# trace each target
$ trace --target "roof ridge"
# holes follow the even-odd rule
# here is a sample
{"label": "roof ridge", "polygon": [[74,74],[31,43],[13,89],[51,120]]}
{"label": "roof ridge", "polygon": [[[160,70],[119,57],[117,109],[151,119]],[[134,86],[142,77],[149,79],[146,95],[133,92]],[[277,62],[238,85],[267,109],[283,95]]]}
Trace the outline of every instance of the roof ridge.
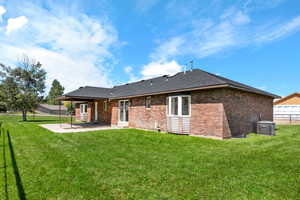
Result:
{"label": "roof ridge", "polygon": [[182,71],[181,72],[177,72],[177,73],[171,76],[169,74],[165,74],[163,75],[150,78],[146,79],[140,79],[140,80],[129,83],[125,83],[120,85],[113,86],[113,88],[122,86],[127,85],[129,85],[141,82],[149,81],[155,79],[167,77],[173,77],[181,73],[185,73]]}
{"label": "roof ridge", "polygon": [[90,86],[83,86],[87,88],[87,87],[92,88],[96,88],[107,89],[111,89],[113,88],[104,87]]}
{"label": "roof ridge", "polygon": [[263,93],[267,93],[271,95],[272,95],[274,94],[265,91],[248,85],[237,81],[232,80],[222,76],[218,75],[208,72],[204,71],[205,70],[197,69],[208,74],[212,76],[213,76],[219,80],[223,81],[223,82],[233,86],[240,87],[246,89],[253,89]]}
{"label": "roof ridge", "polygon": [[217,78],[220,82],[221,81],[224,83],[228,83],[223,80],[223,79],[227,79],[225,78],[212,73],[206,71],[198,68],[197,69],[193,69],[193,71],[196,70],[203,72],[209,75],[215,77],[213,78]]}

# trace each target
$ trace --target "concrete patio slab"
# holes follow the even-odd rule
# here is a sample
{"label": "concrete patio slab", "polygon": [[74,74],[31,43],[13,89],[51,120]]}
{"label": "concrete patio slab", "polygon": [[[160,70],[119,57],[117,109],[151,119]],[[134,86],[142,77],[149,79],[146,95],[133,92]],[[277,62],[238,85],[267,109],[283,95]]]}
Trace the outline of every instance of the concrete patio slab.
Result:
{"label": "concrete patio slab", "polygon": [[121,129],[121,127],[107,125],[97,124],[73,124],[71,128],[71,125],[66,123],[61,123],[63,124],[41,124],[40,126],[49,130],[52,132],[59,133],[65,133],[84,132],[101,130],[117,129]]}

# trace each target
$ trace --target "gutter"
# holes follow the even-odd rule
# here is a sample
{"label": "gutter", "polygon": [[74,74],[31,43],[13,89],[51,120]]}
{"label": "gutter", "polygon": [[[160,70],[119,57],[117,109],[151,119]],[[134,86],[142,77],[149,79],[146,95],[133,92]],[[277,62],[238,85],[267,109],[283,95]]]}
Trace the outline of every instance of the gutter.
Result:
{"label": "gutter", "polygon": [[96,100],[109,99],[104,97],[103,98],[101,97],[93,97],[77,96],[61,96],[55,99],[58,100],[62,100],[60,101],[67,100],[65,101],[72,100]]}

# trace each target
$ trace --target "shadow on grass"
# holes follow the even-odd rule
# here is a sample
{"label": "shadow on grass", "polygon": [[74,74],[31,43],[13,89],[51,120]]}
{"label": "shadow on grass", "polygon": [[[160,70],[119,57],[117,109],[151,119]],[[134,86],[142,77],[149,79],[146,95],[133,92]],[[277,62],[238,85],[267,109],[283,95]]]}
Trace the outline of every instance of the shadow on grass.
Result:
{"label": "shadow on grass", "polygon": [[8,129],[7,131],[8,143],[11,156],[12,163],[13,169],[15,176],[16,183],[17,185],[18,195],[20,200],[26,200],[26,195],[24,191],[24,187],[23,187],[21,178],[17,164],[15,157],[14,151],[10,136]]}
{"label": "shadow on grass", "polygon": [[7,176],[7,169],[6,158],[5,143],[5,136],[4,132],[1,127],[1,123],[0,126],[0,136],[2,136],[2,149],[3,147],[2,151],[3,155],[2,154],[3,162],[3,168],[4,176],[3,174],[4,182],[4,188],[5,200],[8,200],[8,191]]}

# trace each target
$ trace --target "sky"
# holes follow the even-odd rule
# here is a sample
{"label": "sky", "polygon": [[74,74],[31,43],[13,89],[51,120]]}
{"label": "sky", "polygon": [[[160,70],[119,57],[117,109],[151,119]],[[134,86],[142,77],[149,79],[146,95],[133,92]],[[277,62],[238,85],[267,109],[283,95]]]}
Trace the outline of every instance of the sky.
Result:
{"label": "sky", "polygon": [[222,76],[283,96],[300,91],[300,0],[155,0],[45,0],[0,0],[0,63],[12,66],[16,66],[24,54],[42,63],[43,67],[47,72],[47,91],[54,79],[58,79],[65,88],[66,92],[76,89],[81,86],[91,86],[108,87],[167,74],[171,75],[191,68],[190,61],[193,61],[193,68],[198,68]]}

